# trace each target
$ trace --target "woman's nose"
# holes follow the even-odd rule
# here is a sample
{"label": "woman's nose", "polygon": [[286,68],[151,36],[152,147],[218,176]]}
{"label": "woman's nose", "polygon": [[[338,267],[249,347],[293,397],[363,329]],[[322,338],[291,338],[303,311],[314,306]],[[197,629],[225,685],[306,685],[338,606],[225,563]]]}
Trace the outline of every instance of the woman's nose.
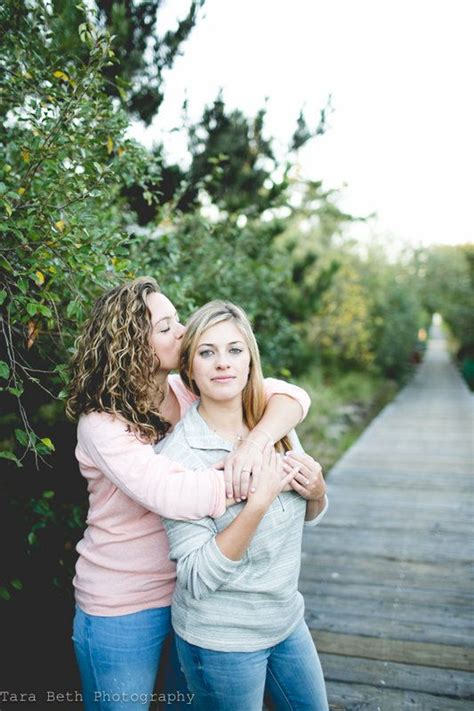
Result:
{"label": "woman's nose", "polygon": [[216,361],[216,367],[220,369],[226,369],[230,366],[229,365],[227,358],[227,356],[224,352],[224,354],[218,354]]}
{"label": "woman's nose", "polygon": [[181,340],[185,332],[185,327],[183,324],[179,323],[177,323],[176,328],[176,338]]}

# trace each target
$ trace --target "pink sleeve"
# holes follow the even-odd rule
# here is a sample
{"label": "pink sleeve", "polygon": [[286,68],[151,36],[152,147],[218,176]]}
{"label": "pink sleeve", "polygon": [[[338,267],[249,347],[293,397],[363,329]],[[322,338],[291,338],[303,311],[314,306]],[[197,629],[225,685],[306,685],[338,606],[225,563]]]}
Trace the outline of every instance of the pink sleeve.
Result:
{"label": "pink sleeve", "polygon": [[272,395],[279,394],[286,395],[298,401],[302,410],[302,415],[300,422],[305,418],[309,409],[311,402],[310,398],[306,391],[298,386],[291,384],[279,379],[271,378],[265,378],[264,382],[266,398],[268,402]]}
{"label": "pink sleeve", "polygon": [[127,432],[126,424],[115,418],[104,413],[93,413],[79,417],[78,440],[77,454],[79,461],[83,466],[96,468],[129,497],[151,511],[168,518],[181,520],[202,518],[206,516],[217,517],[225,512],[225,492],[222,474],[213,469],[201,470],[198,476],[193,472],[170,460],[166,456],[155,453],[151,445],[140,442],[133,433]]}

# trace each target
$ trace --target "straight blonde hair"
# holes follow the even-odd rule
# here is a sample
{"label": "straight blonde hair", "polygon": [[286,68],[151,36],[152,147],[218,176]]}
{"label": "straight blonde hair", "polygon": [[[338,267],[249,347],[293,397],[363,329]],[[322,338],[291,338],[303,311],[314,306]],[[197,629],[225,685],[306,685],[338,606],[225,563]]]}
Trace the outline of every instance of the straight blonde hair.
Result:
{"label": "straight blonde hair", "polygon": [[[180,367],[180,375],[185,384],[195,395],[200,396],[199,388],[193,378],[193,361],[201,338],[208,329],[222,322],[230,321],[237,327],[249,349],[250,356],[249,377],[242,394],[243,416],[246,425],[250,430],[257,426],[263,416],[266,406],[264,382],[258,345],[249,320],[243,309],[231,302],[219,300],[213,300],[200,308],[191,316],[187,323],[181,346]],[[286,451],[292,448],[289,439],[285,436],[277,444],[278,449]]]}

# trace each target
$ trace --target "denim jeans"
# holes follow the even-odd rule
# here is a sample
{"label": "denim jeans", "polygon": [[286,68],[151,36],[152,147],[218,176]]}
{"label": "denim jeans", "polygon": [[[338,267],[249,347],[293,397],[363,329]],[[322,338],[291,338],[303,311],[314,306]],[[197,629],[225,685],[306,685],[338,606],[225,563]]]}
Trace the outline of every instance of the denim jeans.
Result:
{"label": "denim jeans", "polygon": [[[170,617],[170,607],[156,608],[125,615],[111,617],[90,615],[76,607],[73,629],[73,643],[81,677],[84,711],[145,711],[153,701],[161,701],[163,708],[182,708],[189,703],[188,689],[178,661]],[[159,687],[154,690],[161,655],[162,661],[160,670]]]}
{"label": "denim jeans", "polygon": [[261,711],[264,698],[267,708],[279,711],[329,711],[323,675],[317,652],[306,624],[303,620],[285,640],[274,646],[254,652],[222,652],[205,649],[191,644],[176,635],[178,654],[191,692],[195,694],[193,705],[194,711]]}

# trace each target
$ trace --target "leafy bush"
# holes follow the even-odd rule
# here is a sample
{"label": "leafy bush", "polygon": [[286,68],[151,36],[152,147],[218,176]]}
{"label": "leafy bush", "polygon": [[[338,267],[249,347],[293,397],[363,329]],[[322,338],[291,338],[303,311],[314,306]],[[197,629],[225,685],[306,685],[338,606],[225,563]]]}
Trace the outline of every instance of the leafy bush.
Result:
{"label": "leafy bush", "polygon": [[[0,23],[5,30],[0,50],[0,89],[2,100],[2,119],[0,123],[0,144],[4,158],[0,171],[1,292],[2,355],[0,374],[4,384],[5,411],[12,411],[16,400],[16,416],[2,423],[10,426],[10,436],[3,432],[2,437],[10,445],[0,455],[20,463],[22,448],[33,449],[40,457],[55,449],[51,438],[36,436],[23,401],[31,397],[31,385],[46,389],[48,398],[58,397],[67,354],[84,314],[84,308],[101,289],[126,274],[129,266],[121,227],[119,192],[123,183],[138,173],[144,176],[145,153],[124,136],[128,119],[104,92],[103,69],[115,58],[109,39],[86,19],[79,27],[80,40],[87,49],[87,61],[83,63],[60,52],[54,28],[55,18],[43,1],[30,5],[8,1],[3,7]],[[15,426],[16,454],[11,424]]]}

